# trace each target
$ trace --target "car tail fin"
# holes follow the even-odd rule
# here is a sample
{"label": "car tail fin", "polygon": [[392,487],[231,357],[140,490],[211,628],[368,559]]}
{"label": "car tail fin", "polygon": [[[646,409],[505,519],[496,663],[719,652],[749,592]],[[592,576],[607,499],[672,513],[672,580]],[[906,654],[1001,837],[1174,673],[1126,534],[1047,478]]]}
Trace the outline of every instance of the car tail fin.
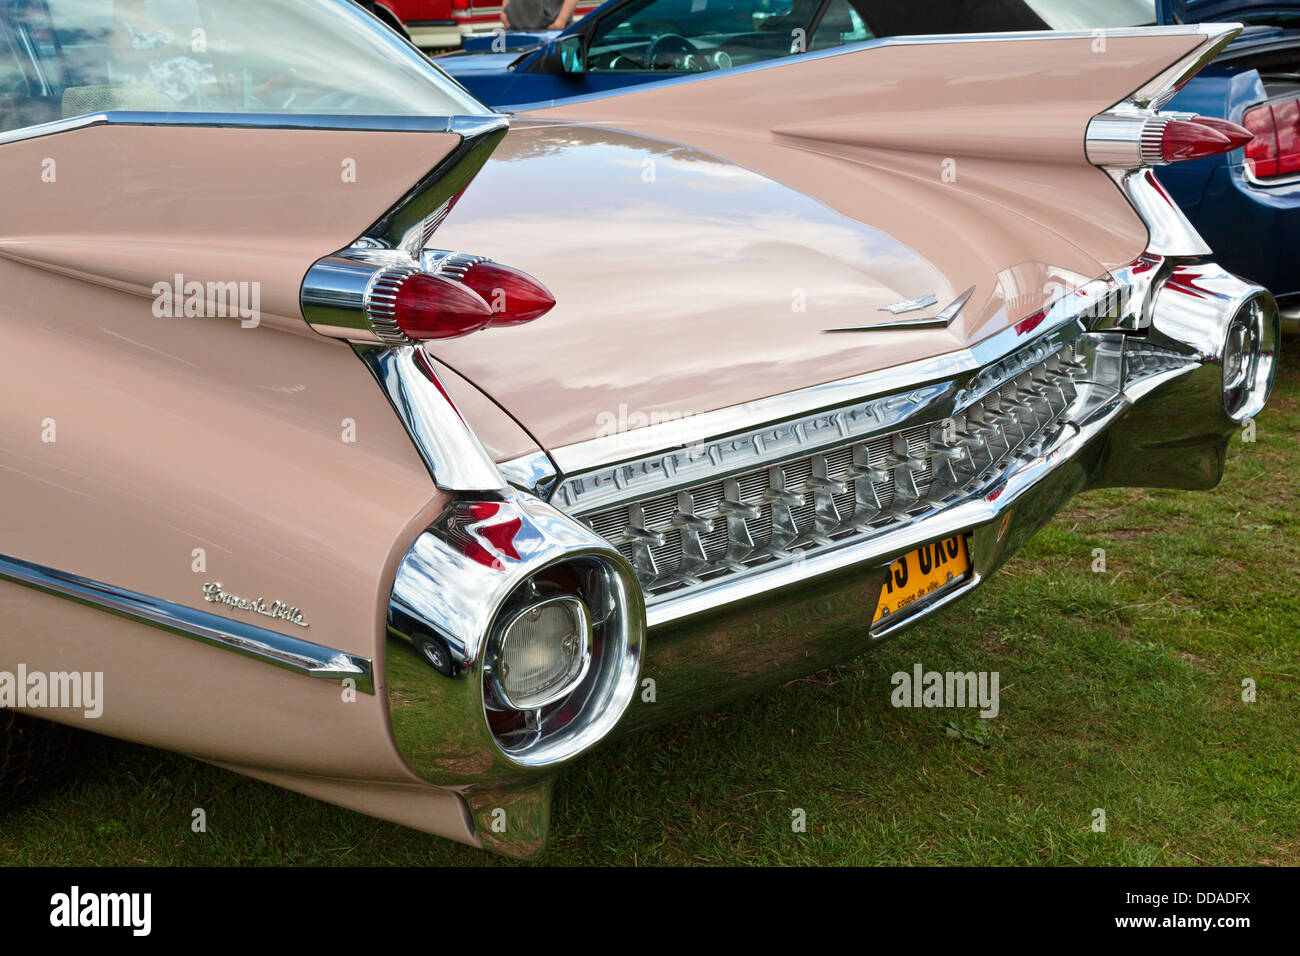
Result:
{"label": "car tail fin", "polygon": [[889,38],[705,74],[687,76],[561,102],[531,104],[518,110],[529,115],[604,123],[613,121],[688,130],[726,130],[738,136],[767,138],[788,146],[800,141],[870,148],[1068,161],[1082,158],[1081,135],[1093,116],[1118,106],[1141,111],[1158,111],[1238,33],[1238,25],[1209,24],[1077,32],[1063,31]]}
{"label": "car tail fin", "polygon": [[[1102,166],[1124,187],[1159,248],[1167,254],[1202,254],[1204,245],[1172,204],[1150,194],[1157,189],[1148,167],[1164,158],[1151,134],[1187,117],[1157,116],[1157,111],[1237,34],[1239,26],[1213,24],[1112,30],[892,38],[705,75],[643,85],[628,91],[526,109],[523,116],[620,128],[712,152],[803,191],[856,218],[870,222],[871,203],[851,168],[869,166],[916,178],[937,178],[1034,219],[1095,247],[1102,261],[1126,261],[1118,246],[1131,249],[1143,225],[1092,167]],[[1224,145],[1232,138],[1198,126],[1203,141]],[[1107,243],[1106,235],[1125,237],[1123,243]]]}

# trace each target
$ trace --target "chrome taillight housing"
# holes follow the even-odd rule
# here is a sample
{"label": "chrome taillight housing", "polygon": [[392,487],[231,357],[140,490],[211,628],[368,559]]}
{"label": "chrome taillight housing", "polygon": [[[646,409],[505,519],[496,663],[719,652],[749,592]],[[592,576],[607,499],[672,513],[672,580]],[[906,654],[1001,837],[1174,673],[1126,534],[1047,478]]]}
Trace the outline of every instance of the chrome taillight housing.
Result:
{"label": "chrome taillight housing", "polygon": [[1252,132],[1222,118],[1162,110],[1183,86],[1233,39],[1240,28],[1217,25],[1203,28],[1207,39],[1177,62],[1123,100],[1091,119],[1085,133],[1085,153],[1087,161],[1103,169],[1118,185],[1149,229],[1147,252],[1157,257],[1202,257],[1212,251],[1156,178],[1153,167],[1229,153],[1251,142]]}
{"label": "chrome taillight housing", "polygon": [[432,249],[414,255],[403,248],[383,247],[364,237],[351,247],[316,261],[305,277],[300,298],[304,316],[315,332],[350,343],[378,380],[409,433],[438,487],[449,492],[504,491],[505,481],[441,383],[425,346],[439,340],[471,334],[492,326],[516,326],[543,316],[556,304],[553,295],[533,277],[480,256]]}
{"label": "chrome taillight housing", "polygon": [[1131,168],[1172,164],[1230,152],[1249,143],[1253,137],[1250,130],[1220,118],[1183,114],[1164,114],[1148,110],[1116,109],[1099,115],[1091,121],[1087,131],[1086,146],[1089,161],[1098,166]]}

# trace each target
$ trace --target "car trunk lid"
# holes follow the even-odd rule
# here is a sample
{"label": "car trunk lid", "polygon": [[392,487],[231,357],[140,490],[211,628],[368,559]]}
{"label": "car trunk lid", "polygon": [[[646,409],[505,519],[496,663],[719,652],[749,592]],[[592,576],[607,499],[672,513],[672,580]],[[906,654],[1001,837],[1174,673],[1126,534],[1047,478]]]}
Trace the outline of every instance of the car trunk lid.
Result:
{"label": "car trunk lid", "polygon": [[[440,227],[433,244],[497,258],[541,278],[559,301],[552,313],[530,326],[486,332],[429,346],[436,357],[487,391],[548,449],[839,380],[962,349],[997,333],[1144,253],[1147,227],[1108,177],[1086,160],[1084,138],[1090,120],[1210,42],[1191,27],[1107,33],[924,38],[887,41],[563,104],[516,118],[511,132]],[[934,317],[969,289],[971,297],[949,324],[897,328],[897,319]]]}

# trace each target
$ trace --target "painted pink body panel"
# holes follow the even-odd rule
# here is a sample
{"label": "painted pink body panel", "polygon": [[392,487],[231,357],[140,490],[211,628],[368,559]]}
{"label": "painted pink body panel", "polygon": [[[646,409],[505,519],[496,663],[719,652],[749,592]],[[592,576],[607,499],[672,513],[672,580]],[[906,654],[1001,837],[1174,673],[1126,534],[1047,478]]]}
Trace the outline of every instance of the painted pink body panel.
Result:
{"label": "painted pink body panel", "polygon": [[[1200,41],[1190,36],[1111,37],[1105,53],[1092,52],[1089,40],[1045,36],[1031,40],[887,46],[686,83],[652,86],[515,118],[512,131],[437,233],[436,244],[491,255],[540,277],[559,301],[554,311],[533,324],[436,344],[435,354],[489,392],[547,448],[588,440],[622,407],[648,416],[694,414],[920,359],[976,342],[1041,308],[1064,290],[1135,259],[1146,246],[1146,228],[1109,177],[1085,161],[1082,136],[1090,117],[1124,97]],[[950,329],[826,335],[822,330],[891,320],[881,307],[931,292],[945,305],[971,285],[977,291]]]}
{"label": "painted pink body panel", "polygon": [[[176,272],[199,282],[239,280],[261,284],[261,324],[314,337],[303,321],[299,301],[302,278],[315,259],[350,244],[459,142],[455,134],[358,131],[186,128],[161,126],[101,126],[3,145],[0,150],[7,169],[31,171],[31,186],[8,192],[6,225],[0,228],[0,257],[143,296],[143,311],[150,317],[154,282],[172,281]],[[46,161],[54,162],[55,182],[41,181]],[[354,167],[355,182],[343,178]]]}
{"label": "painted pink body panel", "polygon": [[[381,661],[387,600],[398,560],[445,503],[382,392],[347,344],[311,333],[297,306],[302,277],[315,259],[349,243],[432,167],[458,140],[444,134],[123,127],[96,128],[0,146],[7,170],[32,170],[32,187],[12,190],[0,250],[0,284],[6,289],[0,371],[6,397],[0,417],[0,499],[23,504],[0,512],[0,552]],[[98,721],[50,710],[41,715],[276,778],[278,783],[360,805],[361,780],[383,782],[367,811],[470,842],[461,799],[417,781],[391,743],[381,665],[375,693],[344,702],[339,684],[307,678],[13,584],[0,584],[3,666],[104,671],[106,706]],[[156,318],[151,286],[180,272],[188,279],[260,282],[262,315],[257,328],[241,328],[239,318]],[[236,595],[285,601],[302,609],[310,628],[204,602],[201,585],[210,580]],[[45,157],[56,161],[57,182],[39,182]],[[342,181],[342,159],[356,160],[357,182]],[[205,570],[193,569],[195,548],[204,549]],[[55,429],[53,442],[42,440],[47,419]],[[355,441],[344,441],[349,422],[355,422]]]}
{"label": "painted pink body panel", "polygon": [[[298,305],[302,277],[315,259],[349,243],[447,152],[457,139],[443,134],[101,127],[3,146],[8,169],[32,168],[35,186],[11,197],[12,219],[22,230],[0,236],[0,275],[8,292],[3,374],[12,395],[5,409],[9,467],[0,474],[0,496],[26,503],[21,513],[6,512],[3,538],[7,554],[202,609],[201,579],[219,580],[236,595],[277,597],[305,610],[315,642],[373,657],[377,609],[388,588],[377,575],[404,524],[429,504],[432,482],[381,392],[347,345],[316,336],[304,324]],[[263,314],[257,328],[242,328],[238,318],[158,318],[151,286],[179,274],[191,279],[260,282]],[[191,571],[189,554],[194,547],[208,547],[207,578]],[[58,182],[39,184],[43,156],[57,162]],[[357,160],[358,182],[342,181],[342,159]],[[57,422],[57,442],[42,443],[41,421]],[[320,521],[319,508],[347,501],[330,522]],[[294,625],[263,618],[258,624],[298,635]],[[343,441],[346,420],[356,421],[356,442]],[[80,532],[52,537],[50,527],[78,528]],[[355,581],[357,590],[339,589],[338,579]]]}
{"label": "painted pink body panel", "polygon": [[[311,680],[58,598],[0,581],[0,612],[7,633],[39,635],[41,639],[22,644],[20,660],[32,671],[103,671],[105,713],[96,720],[82,720],[79,711],[42,710],[38,716],[151,746],[186,753],[256,778],[379,817],[477,846],[463,800],[452,792],[420,782],[406,767],[390,740],[384,692],[344,701],[337,683]],[[0,668],[13,669],[13,647],[8,646]]]}

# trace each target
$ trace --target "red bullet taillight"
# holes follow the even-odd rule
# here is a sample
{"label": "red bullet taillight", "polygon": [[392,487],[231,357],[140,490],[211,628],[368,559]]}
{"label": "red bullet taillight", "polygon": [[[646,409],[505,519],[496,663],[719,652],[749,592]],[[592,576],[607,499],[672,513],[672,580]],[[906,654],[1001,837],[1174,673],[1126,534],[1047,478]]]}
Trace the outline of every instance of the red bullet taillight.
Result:
{"label": "red bullet taillight", "polygon": [[373,330],[383,340],[395,343],[455,338],[492,326],[512,326],[532,321],[550,311],[556,301],[541,283],[524,272],[482,258],[453,253],[431,259],[423,270],[405,266],[386,267],[375,276],[366,293],[365,306]]}
{"label": "red bullet taillight", "polygon": [[1131,170],[1199,159],[1229,153],[1252,142],[1252,131],[1222,118],[1183,114],[1163,114],[1148,110],[1117,109],[1096,115],[1089,124],[1085,139],[1086,154],[1090,162],[1103,168]]}
{"label": "red bullet taillight", "polygon": [[404,278],[396,291],[393,304],[393,318],[399,329],[410,338],[420,340],[451,338],[468,334],[485,327],[491,322],[492,312],[486,302],[476,293],[462,284],[442,277],[420,273],[416,273]]}
{"label": "red bullet taillight", "polygon": [[509,326],[529,322],[545,314],[555,305],[555,300],[542,284],[524,272],[486,260],[469,267],[461,281],[480,296],[488,305],[492,313],[491,326]]}
{"label": "red bullet taillight", "polygon": [[1160,154],[1164,163],[1171,163],[1193,160],[1230,152],[1250,142],[1252,135],[1248,129],[1223,119],[1198,116],[1188,120],[1170,120],[1162,128],[1160,142]]}
{"label": "red bullet taillight", "polygon": [[1246,148],[1246,159],[1254,176],[1261,180],[1300,173],[1300,100],[1287,100],[1255,107],[1245,113],[1242,123],[1254,136]]}
{"label": "red bullet taillight", "polygon": [[1159,166],[1229,153],[1251,142],[1252,131],[1222,118],[1182,114],[1167,115],[1149,111],[1139,112],[1108,111],[1093,118],[1086,133],[1085,146],[1089,161],[1105,168],[1135,169],[1144,166]]}
{"label": "red bullet taillight", "polygon": [[1232,149],[1236,149],[1248,143],[1252,137],[1251,131],[1242,126],[1222,118],[1205,116],[1196,116],[1191,122],[1210,128],[1222,134],[1229,140]]}

